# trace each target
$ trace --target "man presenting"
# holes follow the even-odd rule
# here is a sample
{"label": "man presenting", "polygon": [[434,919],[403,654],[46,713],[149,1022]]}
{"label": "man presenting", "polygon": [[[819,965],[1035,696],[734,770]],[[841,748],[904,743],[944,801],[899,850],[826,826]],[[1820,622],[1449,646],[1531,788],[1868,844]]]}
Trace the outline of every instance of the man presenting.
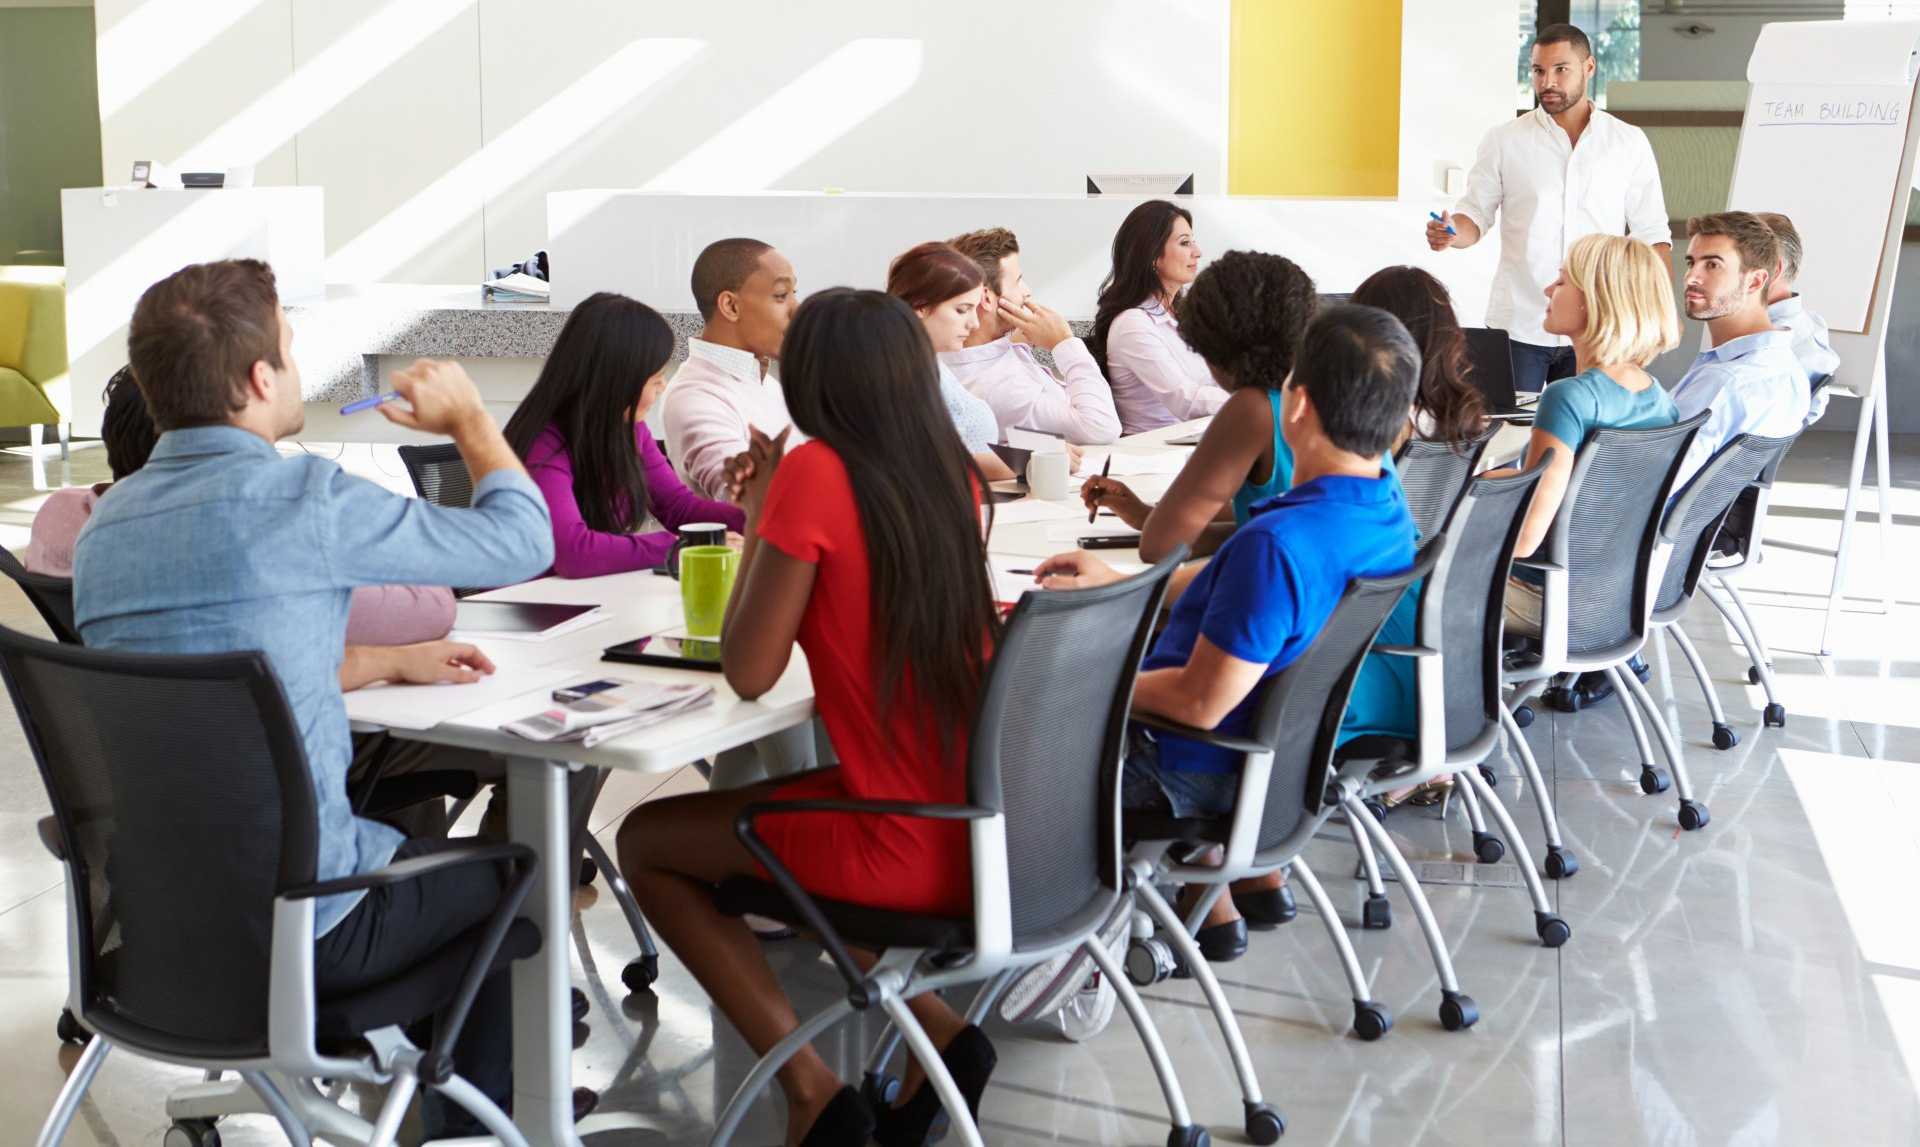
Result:
{"label": "man presenting", "polygon": [[1570,341],[1544,332],[1544,288],[1554,280],[1565,254],[1575,241],[1591,233],[1626,235],[1653,245],[1663,258],[1670,258],[1671,243],[1658,170],[1645,133],[1596,108],[1586,93],[1596,67],[1586,34],[1570,24],[1554,24],[1541,31],[1532,50],[1532,83],[1539,104],[1533,112],[1490,129],[1481,144],[1464,195],[1450,214],[1427,223],[1426,239],[1434,251],[1477,244],[1500,215],[1501,253],[1486,317],[1488,326],[1509,331],[1517,391],[1538,392],[1547,381],[1576,373]]}

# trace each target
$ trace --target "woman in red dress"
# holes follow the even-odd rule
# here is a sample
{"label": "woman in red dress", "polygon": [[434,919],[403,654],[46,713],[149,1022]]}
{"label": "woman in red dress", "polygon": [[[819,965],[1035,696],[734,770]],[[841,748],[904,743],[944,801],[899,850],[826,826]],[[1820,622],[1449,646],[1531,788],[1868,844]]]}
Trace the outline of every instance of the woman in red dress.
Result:
{"label": "woman in red dress", "polygon": [[[939,394],[934,351],[911,308],[878,291],[831,290],[800,306],[785,337],[780,362],[793,422],[810,440],[791,451],[754,430],[752,448],[730,467],[746,510],[746,545],[723,631],[722,657],[727,683],[745,699],[767,692],[785,672],[796,640],[807,656],[819,714],[840,758],[839,766],[738,790],[687,795],[644,804],[628,817],[619,836],[621,867],[648,919],[759,1055],[797,1027],[795,1015],[746,924],[717,912],[711,891],[729,876],[762,874],[732,827],[742,805],[769,800],[836,798],[964,804],[967,734],[996,626],[978,510],[983,481],[952,427]],[[971,913],[970,851],[964,822],[818,812],[761,818],[757,830],[805,888],[819,896],[905,912],[965,917]],[[787,1145],[920,1144],[940,1106],[916,1067],[909,1072],[901,1105],[875,1114],[809,1047],[788,1062],[778,1076],[788,1102]],[[994,1063],[991,1043],[934,995],[911,1005],[973,1106]]]}

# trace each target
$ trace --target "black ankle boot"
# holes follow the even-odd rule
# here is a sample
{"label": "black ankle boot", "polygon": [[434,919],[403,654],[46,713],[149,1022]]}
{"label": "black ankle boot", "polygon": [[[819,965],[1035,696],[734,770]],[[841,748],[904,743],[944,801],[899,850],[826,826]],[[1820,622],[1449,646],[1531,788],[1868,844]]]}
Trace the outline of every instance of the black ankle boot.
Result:
{"label": "black ankle boot", "polygon": [[[934,1130],[937,1121],[944,1121],[947,1114],[931,1081],[923,1081],[922,1085],[905,1104],[877,1111],[872,1139],[883,1147],[922,1147]],[[941,1054],[941,1058],[976,1121],[980,1099],[997,1062],[997,1054],[992,1044],[976,1025],[968,1025],[957,1034]]]}

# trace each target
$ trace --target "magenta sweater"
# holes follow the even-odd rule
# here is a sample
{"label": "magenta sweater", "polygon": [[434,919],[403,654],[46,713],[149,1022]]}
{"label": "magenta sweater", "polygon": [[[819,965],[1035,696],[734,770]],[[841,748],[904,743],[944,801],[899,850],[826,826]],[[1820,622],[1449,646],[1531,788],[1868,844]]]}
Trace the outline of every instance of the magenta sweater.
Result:
{"label": "magenta sweater", "polygon": [[552,521],[555,557],[552,573],[571,579],[651,568],[660,564],[676,538],[673,531],[688,523],[715,522],[737,532],[744,528],[744,510],[731,504],[703,499],[688,490],[674,471],[643,421],[635,425],[635,448],[639,453],[652,516],[667,529],[631,535],[594,531],[584,523],[574,492],[571,462],[559,427],[548,425],[536,439],[528,460],[528,470],[546,499]]}

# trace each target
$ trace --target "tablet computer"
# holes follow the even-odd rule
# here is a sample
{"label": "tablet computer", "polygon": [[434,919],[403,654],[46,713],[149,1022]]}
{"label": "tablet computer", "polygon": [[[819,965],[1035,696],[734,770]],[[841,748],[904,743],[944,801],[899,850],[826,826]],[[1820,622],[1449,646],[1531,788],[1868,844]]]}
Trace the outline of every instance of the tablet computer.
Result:
{"label": "tablet computer", "polygon": [[715,672],[721,671],[720,643],[716,640],[691,638],[683,634],[658,634],[613,645],[604,649],[602,659],[606,661]]}

